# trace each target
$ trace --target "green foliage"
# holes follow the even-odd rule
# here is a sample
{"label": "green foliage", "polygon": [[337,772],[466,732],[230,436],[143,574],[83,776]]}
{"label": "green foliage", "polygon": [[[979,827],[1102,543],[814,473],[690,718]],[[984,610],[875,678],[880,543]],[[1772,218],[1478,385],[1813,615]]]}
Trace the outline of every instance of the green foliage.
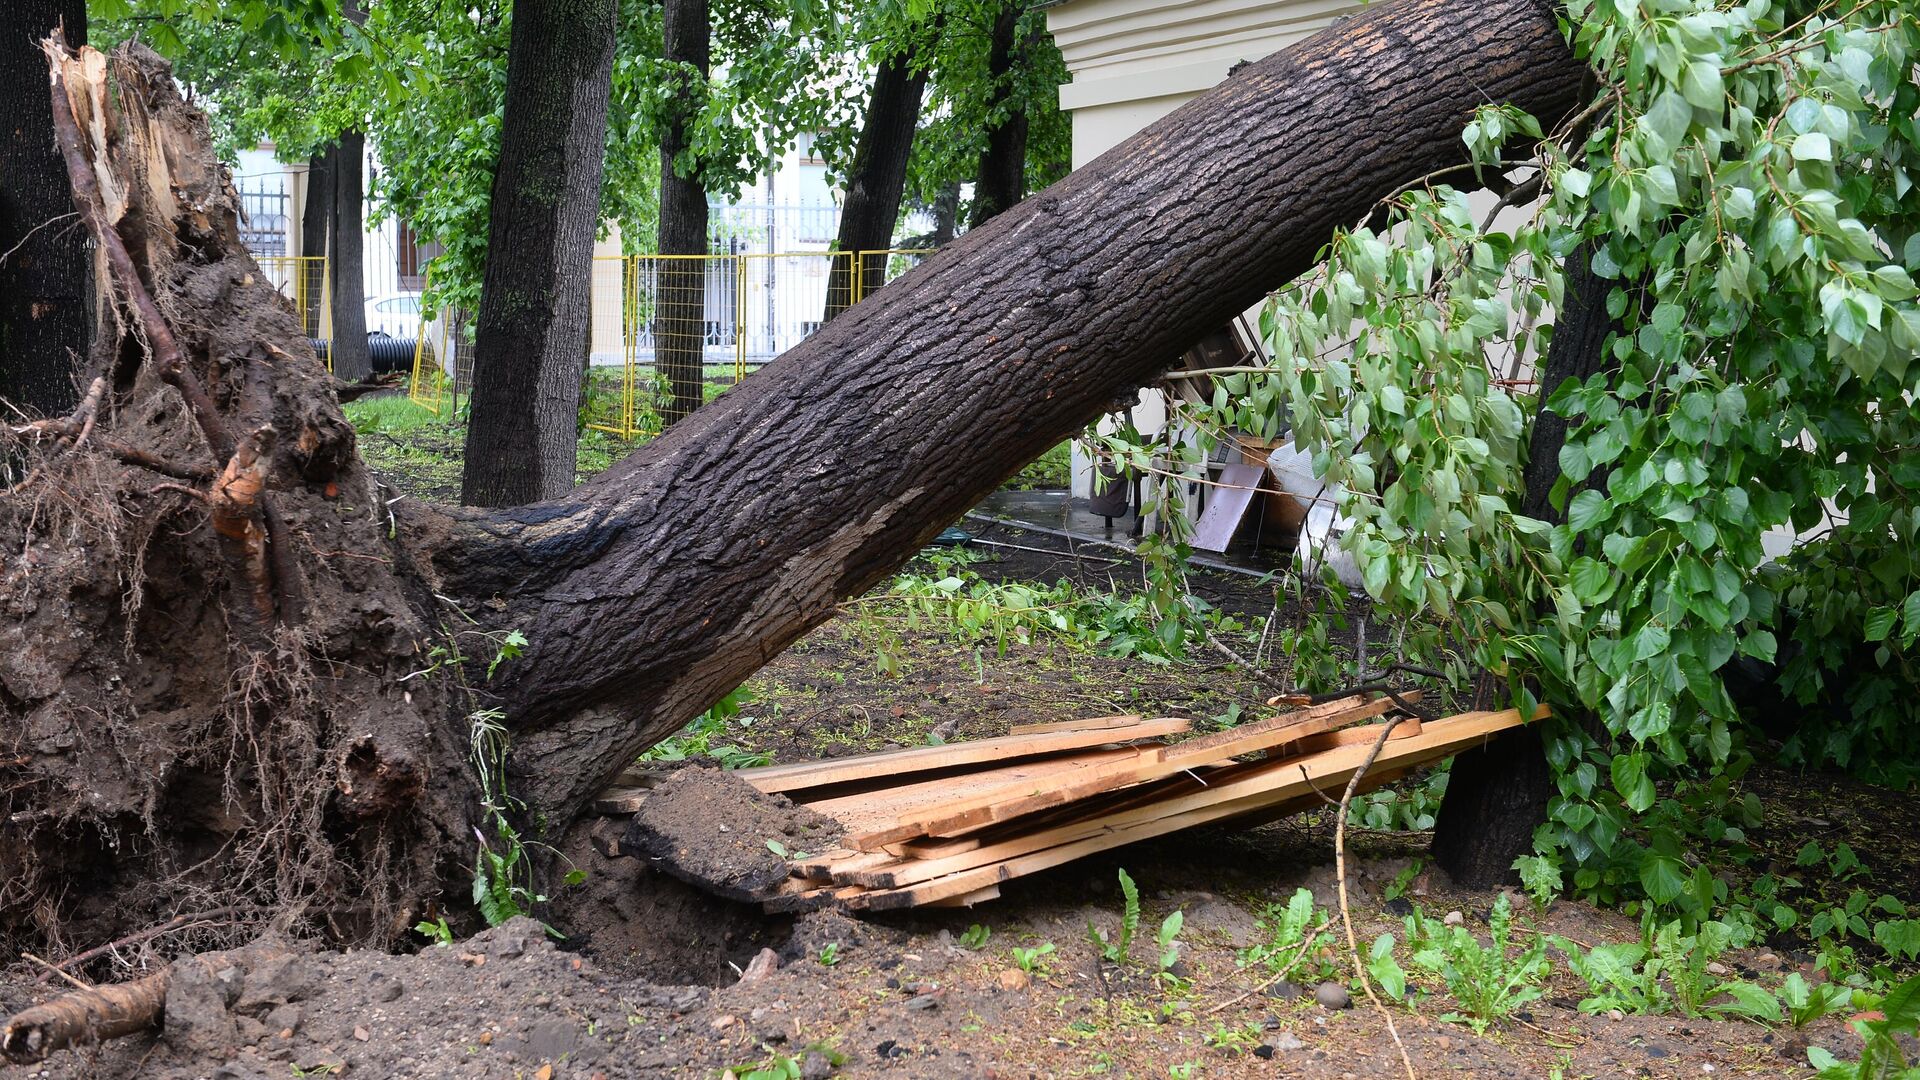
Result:
{"label": "green foliage", "polygon": [[1316,981],[1335,977],[1339,970],[1337,941],[1330,930],[1331,920],[1323,910],[1316,908],[1311,890],[1300,888],[1285,905],[1268,904],[1257,922],[1265,939],[1237,953],[1241,966],[1264,966],[1273,978],[1289,978],[1297,982]]}
{"label": "green foliage", "polygon": [[1086,590],[1063,578],[1051,585],[1026,582],[989,582],[970,566],[983,557],[963,550],[929,552],[924,558],[930,571],[902,573],[883,590],[843,604],[855,617],[855,631],[873,641],[880,670],[893,675],[899,671],[899,632],[934,628],[965,644],[991,644],[1002,656],[1010,646],[1046,639],[1164,665],[1184,655],[1186,643],[1200,625],[1229,631],[1239,624],[1208,609],[1198,599],[1163,616],[1149,593],[1127,594]]}
{"label": "green foliage", "polygon": [[1102,959],[1115,965],[1130,962],[1132,942],[1138,930],[1141,913],[1137,886],[1124,869],[1119,869],[1118,879],[1123,898],[1123,912],[1117,936],[1110,940],[1105,932],[1088,922],[1088,934]]}
{"label": "green foliage", "polygon": [[1029,947],[1014,946],[1010,950],[1010,955],[1014,963],[1021,971],[1031,975],[1036,974],[1044,975],[1046,971],[1045,957],[1056,951],[1053,942],[1044,942],[1037,946]]}
{"label": "green foliage", "polygon": [[454,939],[454,933],[443,915],[432,920],[424,920],[415,924],[414,930],[436,946],[450,946]]}
{"label": "green foliage", "polygon": [[1068,487],[1071,481],[1071,442],[1063,442],[1049,450],[1039,458],[1027,464],[1005,485],[1014,490],[1056,489]]}
{"label": "green foliage", "polygon": [[848,1058],[827,1041],[817,1041],[807,1045],[791,1055],[775,1051],[763,1062],[732,1067],[725,1072],[738,1080],[801,1080],[804,1074],[804,1063],[809,1054],[821,1055],[836,1068],[845,1064]]}
{"label": "green foliage", "polygon": [[840,946],[839,942],[830,942],[821,948],[817,955],[818,962],[824,966],[836,966],[841,959],[839,954]]}
{"label": "green foliage", "polygon": [[1539,856],[1528,855],[1517,857],[1512,866],[1520,876],[1522,884],[1536,905],[1544,909],[1561,890],[1563,885],[1559,866],[1554,860]]}
{"label": "green foliage", "polygon": [[676,734],[643,752],[638,760],[645,762],[671,762],[703,757],[713,760],[724,769],[750,768],[771,764],[773,754],[763,751],[748,751],[730,742],[716,741],[726,739],[734,728],[748,728],[755,722],[753,717],[743,715],[743,707],[760,699],[747,684],[741,684]]}
{"label": "green foliage", "polygon": [[1554,945],[1566,955],[1570,969],[1588,985],[1590,995],[1579,1003],[1581,1012],[1600,1013],[1615,1010],[1637,1015],[1651,1015],[1667,1012],[1673,1000],[1660,982],[1658,962],[1648,964],[1649,950],[1639,942],[1603,945],[1588,950],[1563,938],[1554,938]]}
{"label": "green foliage", "polygon": [[1442,1014],[1443,1021],[1469,1023],[1480,1034],[1524,1004],[1543,996],[1542,984],[1549,971],[1545,939],[1537,934],[1529,935],[1530,943],[1515,955],[1511,947],[1512,915],[1507,895],[1503,892],[1494,904],[1489,918],[1490,944],[1484,945],[1465,927],[1440,925],[1415,913],[1406,920],[1412,962],[1417,968],[1441,978],[1462,1011]]}
{"label": "green foliage", "polygon": [[[1590,711],[1599,727],[1553,722],[1547,743],[1560,788],[1536,844],[1573,892],[1612,902],[1642,896],[1697,923],[1729,898],[1697,862],[1716,846],[1740,844],[1759,813],[1733,787],[1752,758],[1720,673],[1736,656],[1785,661],[1785,690],[1803,705],[1834,689],[1848,710],[1806,710],[1786,747],[1790,760],[1847,765],[1873,779],[1903,783],[1915,775],[1912,647],[1920,640],[1920,566],[1910,562],[1920,524],[1920,416],[1897,403],[1913,392],[1920,341],[1920,195],[1915,192],[1920,17],[1895,0],[1837,6],[1696,0],[1575,0],[1566,7],[1570,38],[1599,86],[1581,122],[1543,133],[1535,120],[1497,103],[1479,109],[1462,135],[1477,169],[1539,181],[1536,208],[1483,219],[1439,176],[1390,198],[1381,223],[1335,236],[1322,269],[1278,295],[1261,317],[1275,367],[1224,375],[1193,425],[1273,436],[1288,424],[1354,523],[1340,540],[1384,611],[1438,621],[1527,708],[1538,690],[1564,713]],[[1550,345],[1549,311],[1565,305],[1563,261],[1584,249],[1607,290],[1609,368],[1529,396],[1512,379]],[[1553,500],[1561,525],[1519,514],[1529,420],[1544,407],[1569,420]],[[1765,566],[1761,535],[1782,527],[1810,535],[1784,561]]]}
{"label": "green foliage", "polygon": [[1156,963],[1158,971],[1164,973],[1169,971],[1179,961],[1179,947],[1178,936],[1184,926],[1184,911],[1177,909],[1163,919],[1156,934]]}
{"label": "green foliage", "polygon": [[992,932],[990,928],[982,924],[972,924],[957,939],[957,944],[962,948],[971,951],[977,951],[985,946],[990,937]]}
{"label": "green foliage", "polygon": [[1858,1062],[1842,1062],[1823,1047],[1808,1048],[1809,1061],[1818,1071],[1818,1080],[1920,1080],[1920,1067],[1911,1067],[1898,1040],[1899,1035],[1912,1036],[1920,1031],[1920,977],[1914,977],[1893,988],[1877,1005],[1882,1019],[1857,1019],[1850,1025],[1863,1040],[1862,1054]]}

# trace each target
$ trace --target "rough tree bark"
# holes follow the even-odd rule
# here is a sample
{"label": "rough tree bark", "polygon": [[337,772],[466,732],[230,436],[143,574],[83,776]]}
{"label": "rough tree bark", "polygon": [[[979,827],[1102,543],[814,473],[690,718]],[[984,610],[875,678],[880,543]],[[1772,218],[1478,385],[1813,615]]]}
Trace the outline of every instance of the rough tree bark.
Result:
{"label": "rough tree bark", "polygon": [[[46,61],[36,43],[63,22],[70,42],[85,43],[86,6],[83,0],[15,0],[0,17],[0,101],[10,102],[6,119],[0,123],[0,254],[0,346],[0,399],[30,413],[51,416],[70,410],[78,399],[75,359],[86,354],[92,323],[92,265],[86,254],[86,233],[74,220],[65,170],[53,143],[46,87]],[[11,411],[0,406],[0,423],[12,417]]]}
{"label": "rough tree bark", "polygon": [[[1436,820],[1432,851],[1436,861],[1460,886],[1484,888],[1515,879],[1514,860],[1533,851],[1533,831],[1543,820],[1554,789],[1537,724],[1456,756],[1446,794]],[[1613,326],[1605,308],[1610,283],[1592,272],[1586,248],[1566,258],[1564,298],[1540,377],[1541,401],[1569,379],[1587,379],[1613,363],[1605,345]],[[1565,517],[1552,503],[1549,495],[1560,476],[1559,455],[1568,425],[1566,419],[1541,407],[1536,416],[1530,438],[1521,514],[1557,524]]]}
{"label": "rough tree bark", "polygon": [[615,31],[616,0],[541,0],[517,5],[512,26],[501,152],[492,192],[488,250],[500,256],[487,259],[478,319],[472,404],[463,467],[462,501],[472,506],[504,506],[558,497],[571,489],[575,477],[581,366],[589,348],[592,251],[597,227]]}
{"label": "rough tree bark", "polygon": [[[314,152],[309,158],[306,198],[302,214],[301,246],[298,254],[305,258],[326,257],[333,200],[333,153],[331,147]],[[305,307],[301,314],[304,325],[318,334],[320,306],[323,298],[318,276],[308,275],[303,283]]]}
{"label": "rough tree bark", "polygon": [[[928,72],[917,64],[915,50],[907,49],[881,58],[872,83],[865,119],[848,172],[836,252],[882,251],[890,247],[899,212]],[[830,272],[824,318],[830,320],[855,302],[856,280],[884,280],[886,257],[881,255],[865,260],[867,265],[855,268],[852,256],[835,260]]]}
{"label": "rough tree bark", "polygon": [[674,425],[700,408],[704,397],[705,291],[709,234],[707,199],[698,164],[675,164],[689,148],[689,125],[695,122],[710,64],[711,32],[707,0],[666,0],[664,7],[664,60],[675,67],[672,74],[677,100],[661,131],[661,173],[656,251],[665,258],[658,260],[658,308],[654,338],[656,367],[669,383],[669,399],[660,411],[665,424]]}
{"label": "rough tree bark", "polygon": [[996,14],[991,33],[988,72],[991,83],[988,114],[998,118],[989,122],[986,146],[980,158],[968,227],[976,228],[1018,202],[1025,196],[1025,172],[1029,119],[1024,108],[1011,104],[1019,69],[1025,62],[1028,43],[1020,34],[1020,24],[1027,7],[1024,3],[1008,2]]}
{"label": "rough tree bark", "polygon": [[[158,58],[115,66],[119,127],[145,137],[115,141],[111,166],[135,204],[115,221],[137,255],[136,284],[177,327],[185,365],[231,432],[275,431],[265,483],[284,528],[265,537],[280,620],[265,651],[235,632],[255,598],[237,585],[198,486],[235,464],[200,433],[179,389],[145,366],[101,407],[93,441],[66,438],[31,487],[0,499],[0,551],[34,550],[32,573],[0,573],[0,646],[0,729],[19,733],[0,765],[0,933],[45,916],[98,941],[113,924],[145,923],[212,889],[359,939],[397,935],[441,889],[470,880],[478,801],[470,753],[480,716],[502,716],[512,741],[505,786],[526,805],[523,827],[552,836],[636,753],[724,695],[770,657],[911,557],[923,543],[1025,463],[1095,417],[1117,391],[1147,383],[1194,341],[1313,263],[1320,246],[1401,183],[1462,160],[1461,125],[1485,100],[1510,101],[1552,124],[1578,100],[1582,74],[1549,12],[1532,0],[1401,0],[1377,5],[1236,77],[954,244],[567,499],[490,512],[392,504],[361,465],[327,380],[239,243],[232,189],[211,159],[204,120],[180,102]],[[60,896],[104,895],[69,884],[112,876],[112,910],[63,908]],[[492,641],[522,629],[531,646],[488,678]],[[127,445],[165,457],[172,484],[112,450]]]}
{"label": "rough tree bark", "polygon": [[333,206],[329,270],[333,332],[329,348],[334,375],[348,382],[360,381],[372,373],[367,341],[364,274],[365,239],[364,222],[364,134],[356,130],[343,131],[331,152]]}

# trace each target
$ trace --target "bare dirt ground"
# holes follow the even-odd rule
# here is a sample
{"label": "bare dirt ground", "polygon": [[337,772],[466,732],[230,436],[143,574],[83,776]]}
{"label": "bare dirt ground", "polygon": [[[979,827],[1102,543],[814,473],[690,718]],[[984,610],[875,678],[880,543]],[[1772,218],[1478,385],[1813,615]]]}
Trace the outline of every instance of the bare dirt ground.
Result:
{"label": "bare dirt ground", "polygon": [[[1260,913],[1306,887],[1323,907],[1335,904],[1331,814],[1324,811],[1246,832],[1208,830],[1168,837],[1008,884],[1003,898],[976,909],[859,920],[825,912],[787,918],[698,892],[639,859],[602,853],[618,822],[582,825],[564,853],[587,877],[542,913],[562,938],[525,919],[409,955],[289,945],[270,963],[179,961],[164,1031],[58,1055],[45,1065],[0,1071],[6,1077],[286,1078],[299,1076],[564,1078],[746,1075],[752,1067],[782,1067],[771,1076],[1034,1077],[1084,1076],[1373,1078],[1405,1075],[1382,1016],[1360,998],[1344,1009],[1318,1003],[1312,979],[1263,987],[1266,969],[1242,965],[1239,952],[1261,938]],[[1231,664],[1204,656],[1169,668],[1039,641],[998,652],[927,633],[907,638],[898,674],[882,674],[858,625],[844,617],[814,633],[764,669],[726,735],[737,748],[787,761],[1001,733],[1013,724],[1123,711],[1205,718],[1258,705],[1268,691]],[[1858,1041],[1836,1016],[1797,1030],[1677,1016],[1608,1018],[1578,1012],[1585,988],[1556,957],[1545,996],[1483,1035],[1438,1018],[1452,1007],[1442,990],[1392,1012],[1419,1077],[1804,1077],[1809,1043],[1850,1055]],[[1881,887],[1910,895],[1920,856],[1888,839],[1920,833],[1912,800],[1841,781],[1758,771],[1747,781],[1767,798],[1769,821],[1757,838],[1787,859],[1807,839],[1851,842]],[[1424,863],[1426,833],[1350,833],[1353,913],[1362,947],[1416,906],[1436,919],[1452,911],[1482,937],[1495,893],[1458,890]],[[1539,912],[1519,900],[1522,926],[1591,945],[1640,939],[1636,920],[1565,900]],[[1020,581],[1138,575],[1132,565],[1009,550],[979,571]],[[1141,885],[1144,928],[1130,964],[1102,963],[1087,926],[1116,932],[1122,908],[1115,875],[1122,867]],[[1732,971],[1774,985],[1788,969],[1812,970],[1805,942],[1783,939],[1723,958]],[[1275,604],[1271,587],[1249,578],[1202,576],[1194,584],[1220,608],[1262,616]],[[0,971],[0,1014],[59,993],[25,962]],[[1154,977],[1152,929],[1174,909],[1186,913],[1175,980]],[[182,941],[163,937],[87,974],[121,979],[179,953]],[[1047,540],[994,529],[986,535],[1041,547]],[[1326,955],[1326,972],[1346,982],[1345,955]],[[1026,972],[1014,951],[1046,948]]]}

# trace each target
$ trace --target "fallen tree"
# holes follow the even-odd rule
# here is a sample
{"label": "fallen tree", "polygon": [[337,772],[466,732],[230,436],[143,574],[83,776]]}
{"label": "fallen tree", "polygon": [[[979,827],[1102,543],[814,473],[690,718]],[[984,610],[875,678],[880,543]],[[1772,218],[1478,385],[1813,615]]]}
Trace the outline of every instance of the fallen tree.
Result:
{"label": "fallen tree", "polygon": [[553,836],[624,765],[889,572],[1016,469],[1092,420],[1119,391],[1146,383],[1192,342],[1314,263],[1325,239],[1403,183],[1462,161],[1461,124],[1490,97],[1551,120],[1575,105],[1583,78],[1547,7],[1527,0],[1404,0],[1376,7],[1257,65],[963,239],[568,498],[500,511],[459,511],[401,504],[371,476],[295,318],[240,245],[234,191],[211,155],[204,118],[178,98],[163,62],[148,52],[52,54],[57,118],[84,215],[116,259],[117,334],[92,412],[13,431],[31,452],[30,474],[1,501],[0,710],[11,738],[0,765],[0,932],[93,933],[161,919],[211,892],[359,940],[396,937],[449,882],[472,877],[473,833],[508,806],[522,829]]}

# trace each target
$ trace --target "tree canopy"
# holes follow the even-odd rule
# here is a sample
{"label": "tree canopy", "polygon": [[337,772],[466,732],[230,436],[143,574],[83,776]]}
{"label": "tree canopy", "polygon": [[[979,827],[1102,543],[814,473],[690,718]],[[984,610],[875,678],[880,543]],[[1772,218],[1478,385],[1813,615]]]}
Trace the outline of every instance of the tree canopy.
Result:
{"label": "tree canopy", "polygon": [[[1524,869],[1605,899],[1636,897],[1703,913],[1728,900],[1706,863],[1715,851],[1738,850],[1759,809],[1733,785],[1752,760],[1753,715],[1738,711],[1725,682],[1738,657],[1780,666],[1779,726],[1788,763],[1843,766],[1874,781],[1910,785],[1920,770],[1912,739],[1920,570],[1913,553],[1920,522],[1920,422],[1910,407],[1920,351],[1920,195],[1915,192],[1920,21],[1903,2],[1819,3],[1574,0],[1565,12],[1570,39],[1596,76],[1590,104],[1551,130],[1521,111],[1489,103],[1462,133],[1475,163],[1409,185],[1365,223],[1335,236],[1318,271],[1276,295],[1261,317],[1276,366],[1228,375],[1189,417],[1202,431],[1272,433],[1288,422],[1352,522],[1341,540],[1377,605],[1440,625],[1474,667],[1497,675],[1523,705],[1539,696],[1559,707],[1547,746],[1559,788]],[[1564,260],[1589,250],[1613,327],[1600,373],[1558,385],[1527,385],[1566,298]],[[1529,422],[1539,409],[1567,419],[1550,522],[1520,512]],[[1464,193],[1484,182],[1509,191],[1492,216]],[[1764,901],[1744,914],[1763,930],[1777,915]],[[1791,549],[1770,559],[1770,535]]]}

